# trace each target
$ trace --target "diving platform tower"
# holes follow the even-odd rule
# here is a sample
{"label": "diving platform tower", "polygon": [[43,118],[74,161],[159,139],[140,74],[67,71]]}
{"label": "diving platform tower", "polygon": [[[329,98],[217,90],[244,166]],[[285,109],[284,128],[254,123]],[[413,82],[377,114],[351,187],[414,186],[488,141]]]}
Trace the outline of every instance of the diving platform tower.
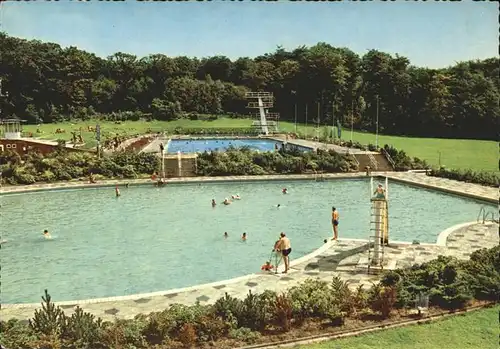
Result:
{"label": "diving platform tower", "polygon": [[389,242],[389,228],[388,205],[388,180],[386,177],[384,190],[381,192],[376,189],[374,190],[373,178],[372,176],[370,181],[371,211],[371,215],[369,243],[368,258],[368,272],[379,270],[383,270],[385,264],[384,257],[384,246],[388,246]]}
{"label": "diving platform tower", "polygon": [[265,135],[269,135],[269,129],[273,127],[276,132],[277,130],[277,121],[279,118],[279,113],[269,113],[268,109],[272,108],[274,105],[274,97],[272,93],[268,92],[248,92],[244,95],[246,99],[249,100],[247,108],[254,109],[258,109],[258,112],[256,114],[258,121],[254,122],[252,126],[261,128],[261,132]]}

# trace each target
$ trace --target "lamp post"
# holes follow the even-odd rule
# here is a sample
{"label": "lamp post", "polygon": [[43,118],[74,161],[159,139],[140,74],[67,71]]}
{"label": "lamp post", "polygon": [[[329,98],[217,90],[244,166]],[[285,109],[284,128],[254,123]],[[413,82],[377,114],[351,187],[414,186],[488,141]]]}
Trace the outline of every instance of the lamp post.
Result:
{"label": "lamp post", "polygon": [[354,121],[353,104],[353,100],[351,103],[351,143],[353,140],[353,127]]}
{"label": "lamp post", "polygon": [[378,150],[378,139],[379,121],[379,95],[377,95],[376,106],[377,106],[376,115],[376,141],[375,145],[377,150]]}
{"label": "lamp post", "polygon": [[295,102],[294,110],[294,114],[295,118],[294,117],[295,123],[295,134],[297,134],[297,105]]}
{"label": "lamp post", "polygon": [[334,99],[332,102],[332,133],[333,143],[335,143],[335,115],[334,110],[335,112],[335,108]]}
{"label": "lamp post", "polygon": [[305,137],[307,141],[308,131],[308,104],[306,104],[305,109]]}

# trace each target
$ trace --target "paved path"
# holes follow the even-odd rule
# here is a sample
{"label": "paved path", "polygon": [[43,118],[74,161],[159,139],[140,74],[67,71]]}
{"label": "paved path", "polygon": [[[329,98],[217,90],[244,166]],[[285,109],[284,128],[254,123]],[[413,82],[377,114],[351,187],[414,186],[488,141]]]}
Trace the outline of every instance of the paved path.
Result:
{"label": "paved path", "polygon": [[[367,273],[367,240],[340,240],[336,242],[328,242],[312,254],[293,261],[291,273],[285,274],[254,274],[226,281],[176,290],[131,296],[64,302],[59,303],[70,315],[77,303],[85,310],[108,320],[115,318],[130,318],[139,313],[146,313],[163,309],[173,303],[191,304],[199,300],[202,304],[214,302],[226,292],[236,297],[244,297],[249,291],[258,292],[268,289],[279,291],[285,290],[311,277],[317,277],[324,280],[330,280],[335,275],[339,275],[353,285],[368,284],[376,280],[377,276]],[[393,244],[385,250],[385,269],[409,266],[414,263],[419,263],[435,258],[438,254],[452,255],[462,259],[466,258],[475,250],[482,248],[489,248],[499,244],[498,233],[498,224],[494,223],[485,224],[474,223],[460,225],[447,230],[440,235],[437,244]],[[437,189],[496,202],[498,198],[498,189],[491,188],[413,173],[374,173],[374,175],[386,176],[395,180],[429,188]],[[173,179],[169,182],[205,182],[239,180],[306,179],[313,180],[315,175],[275,176],[200,177],[194,178]],[[29,190],[41,190],[47,188],[64,188],[106,185],[114,185],[123,181],[104,181],[94,185],[89,185],[82,182],[70,182],[54,184],[3,188],[3,192],[17,192]],[[0,312],[1,319],[17,318],[23,320],[32,317],[34,310],[40,305],[2,305]],[[323,175],[326,179],[363,177],[360,173]],[[149,180],[133,180],[128,182],[135,184],[151,183]]]}
{"label": "paved path", "polygon": [[423,186],[428,188],[437,189],[447,192],[459,195],[463,195],[496,203],[498,202],[500,192],[499,188],[489,187],[476,184],[457,181],[439,177],[435,177],[429,176],[423,173],[401,172],[385,172],[383,175],[401,182],[408,184]]}
{"label": "paved path", "polygon": [[[300,146],[313,148],[314,149],[319,149],[317,148],[323,149],[325,148],[330,150],[330,149],[340,154],[348,154],[346,153],[355,154],[380,154],[376,152],[367,151],[355,148],[350,148],[337,145],[318,142],[308,140],[298,139],[288,139],[288,143],[293,144]],[[276,139],[282,141],[285,139],[281,137]]]}

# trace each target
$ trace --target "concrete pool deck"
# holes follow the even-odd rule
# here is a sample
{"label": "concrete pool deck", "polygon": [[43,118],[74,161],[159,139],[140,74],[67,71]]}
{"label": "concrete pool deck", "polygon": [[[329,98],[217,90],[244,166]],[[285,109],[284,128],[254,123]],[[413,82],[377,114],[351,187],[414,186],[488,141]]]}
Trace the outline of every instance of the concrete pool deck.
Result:
{"label": "concrete pool deck", "polygon": [[[335,274],[354,285],[369,285],[379,277],[367,273],[367,240],[341,239],[337,242],[329,241],[311,254],[292,261],[291,271],[287,274],[269,274],[259,273],[214,283],[173,290],[137,295],[63,302],[57,303],[70,315],[77,304],[88,312],[107,320],[118,318],[131,318],[137,314],[163,310],[172,303],[191,304],[197,301],[203,304],[210,304],[227,293],[237,297],[245,297],[249,290],[260,293],[266,289],[278,291],[283,291],[311,277],[330,281]],[[433,259],[440,255],[449,255],[464,259],[468,258],[473,251],[482,248],[490,248],[499,244],[498,231],[498,224],[494,223],[485,224],[473,222],[451,227],[440,234],[436,244],[418,244],[391,242],[391,246],[384,249],[387,262],[386,269],[403,267]],[[374,176],[385,176],[396,181],[427,188],[439,190],[496,203],[498,199],[498,189],[427,176],[423,174],[386,172],[388,173],[373,173]],[[81,188],[86,187],[113,186],[117,183],[146,184],[151,180],[135,180],[133,181],[104,181],[91,185],[81,182],[75,182],[2,188],[3,193],[18,193],[36,190]],[[186,183],[232,181],[278,180],[303,179],[314,180],[315,175],[297,175],[281,176],[251,176],[171,179],[170,183]],[[35,309],[40,308],[40,304],[2,304],[0,311],[0,318],[5,319],[15,318],[25,320],[32,317]],[[361,178],[366,176],[359,173],[323,175],[324,179],[347,178]]]}

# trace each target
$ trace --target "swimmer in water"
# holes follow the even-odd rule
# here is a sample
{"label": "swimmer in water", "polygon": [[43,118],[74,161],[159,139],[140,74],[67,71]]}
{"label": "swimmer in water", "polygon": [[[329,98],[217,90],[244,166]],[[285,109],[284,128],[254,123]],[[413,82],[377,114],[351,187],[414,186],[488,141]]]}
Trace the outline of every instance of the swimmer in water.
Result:
{"label": "swimmer in water", "polygon": [[276,207],[279,208],[282,206],[279,204],[278,203]]}
{"label": "swimmer in water", "polygon": [[244,233],[243,234],[241,239],[243,240],[241,241],[246,241],[247,240],[247,236],[246,232]]}
{"label": "swimmer in water", "polygon": [[51,236],[48,230],[46,228],[43,232],[43,236],[47,239],[51,239]]}
{"label": "swimmer in water", "polygon": [[287,194],[287,188],[283,188],[282,191],[283,194]]}
{"label": "swimmer in water", "polygon": [[226,231],[224,234],[224,238],[228,239],[226,238],[228,238],[228,234]]}
{"label": "swimmer in water", "polygon": [[117,185],[115,188],[115,193],[116,197],[120,197],[121,195],[120,191]]}
{"label": "swimmer in water", "polygon": [[239,200],[242,198],[238,195],[240,194],[235,194],[237,195],[233,195],[231,196],[233,200]]}
{"label": "swimmer in water", "polygon": [[211,207],[215,207],[217,205],[215,199],[212,199],[211,205],[213,206]]}
{"label": "swimmer in water", "polygon": [[231,203],[231,201],[227,198],[225,198],[223,202],[224,205],[230,205]]}

